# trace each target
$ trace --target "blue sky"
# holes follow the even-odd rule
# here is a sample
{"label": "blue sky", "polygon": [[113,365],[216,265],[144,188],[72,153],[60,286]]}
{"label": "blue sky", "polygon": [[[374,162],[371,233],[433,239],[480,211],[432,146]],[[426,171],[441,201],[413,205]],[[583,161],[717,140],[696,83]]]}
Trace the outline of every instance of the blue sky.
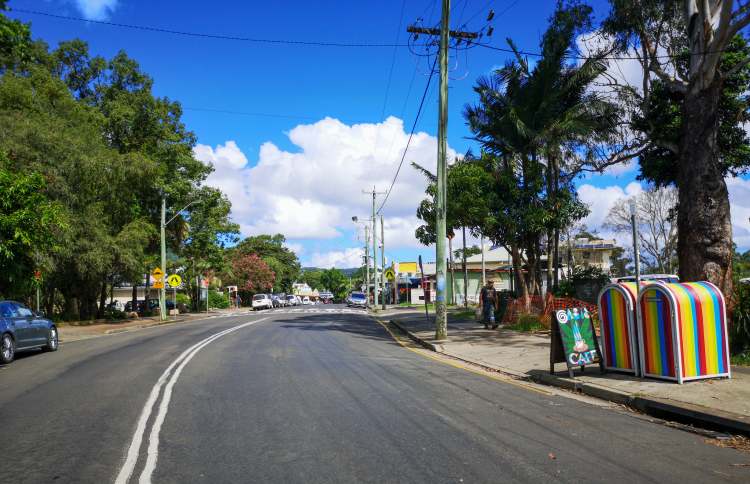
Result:
{"label": "blue sky", "polygon": [[[351,215],[367,216],[371,200],[360,192],[375,185],[379,192],[386,189],[393,175],[427,80],[428,61],[401,47],[360,47],[354,48],[264,44],[173,35],[11,12],[9,16],[32,22],[33,35],[53,45],[76,36],[89,42],[92,52],[109,58],[123,48],[155,79],[155,93],[180,101],[185,108],[184,121],[198,136],[197,157],[216,166],[216,173],[209,181],[225,190],[234,204],[234,216],[246,234],[282,230],[305,264],[349,266],[360,254],[356,228],[350,221]],[[439,0],[387,0],[376,2],[228,2],[105,0],[10,0],[10,8],[38,10],[49,13],[174,30],[256,38],[355,43],[405,43],[405,27],[421,16],[428,25],[439,21]],[[535,50],[555,4],[554,0],[516,1],[455,0],[452,9],[452,28],[481,29],[490,7],[496,11],[492,44],[505,46],[504,39],[510,36],[522,49]],[[385,209],[388,258],[413,261],[420,252],[426,260],[434,260],[434,248],[420,248],[413,239],[414,211],[422,196],[423,180],[406,164]],[[474,147],[461,115],[462,107],[475,99],[472,87],[477,77],[506,62],[504,53],[476,47],[455,60],[449,95],[449,146],[459,153]],[[581,179],[579,184],[591,201],[611,203],[620,196],[637,191],[634,169]],[[434,139],[437,129],[437,77],[428,94],[409,160],[434,166]],[[595,228],[606,214],[599,202],[587,222]],[[606,14],[606,1],[591,2],[598,18]],[[220,113],[207,110],[268,114],[273,116]],[[747,241],[750,247],[750,226],[744,226]],[[750,185],[738,187],[750,196]]]}

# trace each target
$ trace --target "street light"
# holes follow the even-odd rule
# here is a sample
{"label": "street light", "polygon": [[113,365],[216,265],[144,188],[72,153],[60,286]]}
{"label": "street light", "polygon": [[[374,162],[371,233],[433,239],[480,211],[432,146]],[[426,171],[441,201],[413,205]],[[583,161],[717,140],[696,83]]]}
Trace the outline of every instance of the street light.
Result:
{"label": "street light", "polygon": [[167,320],[166,311],[166,291],[163,283],[166,278],[166,252],[165,231],[166,225],[173,221],[178,215],[192,205],[197,203],[201,203],[201,200],[193,200],[180,210],[176,212],[174,216],[167,221],[165,221],[166,217],[166,197],[162,194],[161,213],[160,235],[161,241],[161,267],[165,275],[162,284],[159,295],[160,313],[160,317],[162,321]]}

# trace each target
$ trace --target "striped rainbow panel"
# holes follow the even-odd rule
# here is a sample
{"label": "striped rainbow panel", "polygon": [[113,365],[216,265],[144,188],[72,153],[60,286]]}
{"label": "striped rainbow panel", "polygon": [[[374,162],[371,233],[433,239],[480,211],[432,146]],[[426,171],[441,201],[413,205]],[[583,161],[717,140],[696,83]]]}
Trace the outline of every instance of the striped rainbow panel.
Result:
{"label": "striped rainbow panel", "polygon": [[672,312],[669,299],[671,295],[656,285],[651,285],[643,291],[640,305],[643,345],[644,374],[676,378],[677,374],[675,370],[674,347],[672,333]]}
{"label": "striped rainbow panel", "polygon": [[694,283],[666,284],[672,294],[679,311],[680,316],[679,320],[682,376],[686,378],[716,375],[728,372],[728,356],[726,350],[726,329],[724,305],[723,297],[716,287],[708,283],[702,282],[692,282]]}
{"label": "striped rainbow panel", "polygon": [[633,370],[632,359],[632,349],[630,343],[630,328],[628,324],[627,295],[621,290],[613,286],[605,290],[600,296],[600,312],[602,336],[605,347],[605,367],[627,370]]}

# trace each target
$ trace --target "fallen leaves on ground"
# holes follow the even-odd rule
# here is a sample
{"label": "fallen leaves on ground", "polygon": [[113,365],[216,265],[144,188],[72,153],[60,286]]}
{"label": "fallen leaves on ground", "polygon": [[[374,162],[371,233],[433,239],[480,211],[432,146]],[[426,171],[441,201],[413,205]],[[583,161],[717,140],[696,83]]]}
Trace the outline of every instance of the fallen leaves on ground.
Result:
{"label": "fallen leaves on ground", "polygon": [[[750,453],[750,439],[743,436],[731,436],[727,437],[723,437],[706,439],[705,442],[723,448],[732,448],[744,452]],[[750,466],[750,464],[740,464],[737,466]]]}

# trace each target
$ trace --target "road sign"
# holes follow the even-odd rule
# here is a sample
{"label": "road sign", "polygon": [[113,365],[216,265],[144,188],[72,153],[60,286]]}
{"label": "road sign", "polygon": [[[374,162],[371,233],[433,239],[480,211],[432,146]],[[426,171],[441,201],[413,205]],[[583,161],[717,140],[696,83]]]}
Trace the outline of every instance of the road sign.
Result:
{"label": "road sign", "polygon": [[157,280],[154,280],[154,281],[151,286],[152,288],[157,289],[163,289],[164,287],[164,281],[161,279]]}
{"label": "road sign", "polygon": [[392,267],[388,267],[390,268],[387,268],[384,274],[387,279],[393,281],[395,278],[395,272],[393,268]]}
{"label": "road sign", "polygon": [[167,277],[166,281],[169,286],[173,288],[176,288],[182,285],[182,281],[181,277],[177,274],[172,274]]}
{"label": "road sign", "polygon": [[163,278],[164,272],[158,267],[156,267],[152,272],[151,274],[154,279],[159,280]]}
{"label": "road sign", "polygon": [[41,281],[42,277],[42,272],[38,269],[34,271],[34,278],[37,282]]}

